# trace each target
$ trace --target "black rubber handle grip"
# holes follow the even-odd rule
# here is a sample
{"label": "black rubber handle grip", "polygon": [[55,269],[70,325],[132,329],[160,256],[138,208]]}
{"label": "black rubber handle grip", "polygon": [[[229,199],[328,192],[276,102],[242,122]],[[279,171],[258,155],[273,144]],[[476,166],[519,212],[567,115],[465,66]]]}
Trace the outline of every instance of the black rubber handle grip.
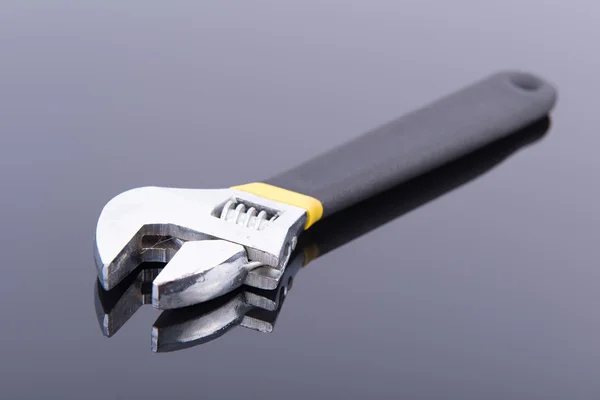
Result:
{"label": "black rubber handle grip", "polygon": [[536,76],[519,72],[503,72],[491,76],[428,106],[392,121],[361,136],[341,146],[331,150],[297,167],[265,181],[266,183],[314,197],[322,203],[325,217],[409,180],[515,132],[541,119],[549,113],[556,101],[556,91],[553,86]]}
{"label": "black rubber handle grip", "polygon": [[491,144],[409,181],[339,212],[311,228],[301,236],[301,241],[305,240],[317,246],[319,257],[334,250],[357,238],[438,198],[484,175],[523,148],[536,142],[545,136],[550,126],[550,119],[546,117],[531,125]]}

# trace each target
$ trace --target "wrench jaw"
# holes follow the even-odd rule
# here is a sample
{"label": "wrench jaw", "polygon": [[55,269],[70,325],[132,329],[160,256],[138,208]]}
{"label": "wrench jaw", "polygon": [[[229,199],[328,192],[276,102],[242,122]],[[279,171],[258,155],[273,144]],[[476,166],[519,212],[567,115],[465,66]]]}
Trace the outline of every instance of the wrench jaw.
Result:
{"label": "wrench jaw", "polygon": [[152,288],[152,303],[154,308],[165,310],[184,307],[206,301],[219,296],[241,286],[247,273],[255,264],[249,263],[243,246],[223,240],[187,241],[154,281]]}
{"label": "wrench jaw", "polygon": [[140,227],[125,246],[111,262],[104,262],[107,258],[103,257],[98,245],[100,241],[96,240],[95,257],[99,280],[105,290],[111,290],[122,282],[141,262],[153,262],[168,263],[186,241],[203,240],[206,236],[177,225],[169,224],[147,224]]}
{"label": "wrench jaw", "polygon": [[152,328],[152,351],[161,353],[180,350],[196,346],[217,339],[238,325],[265,333],[271,333],[288,289],[282,288],[268,292],[264,291],[251,292],[251,288],[238,288],[237,290],[212,301],[181,309],[165,311],[155,322]]}
{"label": "wrench jaw", "polygon": [[161,309],[169,309],[194,304],[220,296],[242,285],[249,271],[260,266],[267,266],[283,272],[308,217],[304,209],[257,196],[250,193],[232,189],[200,190],[151,187],[144,187],[125,192],[111,200],[101,212],[96,231],[95,257],[99,280],[105,290],[110,290],[122,281],[142,262],[162,262],[167,264],[154,283],[152,301],[154,306]]}
{"label": "wrench jaw", "polygon": [[243,286],[216,299],[189,307],[164,311],[155,322],[152,328],[152,351],[158,353],[175,351],[185,349],[209,342],[220,337],[235,327],[240,326],[264,333],[272,332],[286,297],[292,286],[295,275],[308,262],[304,252],[298,251],[293,257],[283,273],[277,273],[277,269],[265,266],[252,269],[248,272]]}
{"label": "wrench jaw", "polygon": [[[214,340],[238,325],[247,328],[266,333],[272,332],[286,295],[292,286],[293,278],[300,269],[311,259],[307,257],[307,245],[305,240],[298,246],[303,248],[294,252],[286,268],[282,271],[275,267],[261,266],[249,269],[242,286],[227,293],[220,297],[187,307],[163,311],[152,327],[152,351],[157,352],[165,352],[183,349]],[[158,280],[159,275],[166,267],[161,263],[144,263],[112,290],[106,292],[97,279],[94,286],[95,307],[100,328],[105,336],[111,337],[126,323],[139,308],[146,304],[152,304],[152,295],[153,287],[169,276],[169,271]],[[245,262],[243,248],[230,242],[215,240],[210,241],[187,242],[176,256],[185,256],[185,252],[197,246],[204,245],[211,246],[206,248],[215,259],[217,254],[226,255],[217,248],[225,249],[230,253],[236,252],[232,262],[240,260]],[[154,237],[144,244],[158,250],[153,246],[166,243],[164,238]],[[189,270],[192,274],[198,271]]]}
{"label": "wrench jaw", "polygon": [[228,197],[228,190],[204,190],[174,189],[155,187],[142,187],[121,193],[106,204],[101,213],[97,223],[95,239],[95,260],[100,282],[105,290],[110,290],[115,287],[124,279],[143,261],[154,262],[168,262],[178,247],[167,250],[164,243],[147,244],[147,237],[171,238],[173,243],[180,247],[183,241],[211,239],[208,235],[188,226],[185,220],[185,211],[194,212],[188,219],[197,225],[198,215],[210,215],[216,203],[225,201]]}

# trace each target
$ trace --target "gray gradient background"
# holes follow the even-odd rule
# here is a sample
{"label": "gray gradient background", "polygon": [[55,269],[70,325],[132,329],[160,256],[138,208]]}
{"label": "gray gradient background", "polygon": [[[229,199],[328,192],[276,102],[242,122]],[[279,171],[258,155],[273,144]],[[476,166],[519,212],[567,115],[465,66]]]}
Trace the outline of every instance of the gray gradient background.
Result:
{"label": "gray gradient background", "polygon": [[[599,137],[600,5],[592,0],[314,1],[2,1],[0,5],[0,249],[4,263],[0,280],[0,398],[123,398],[285,398],[593,399],[600,397],[600,266]],[[104,203],[119,192],[138,186],[221,187],[265,178],[487,74],[506,67],[535,71],[558,85],[560,96],[550,132],[540,143],[522,151],[486,175],[313,262],[299,273],[272,335],[238,328],[213,342],[184,351],[158,355],[150,353],[150,326],[159,313],[146,306],[111,339],[103,338],[94,314],[92,240],[96,219]]]}

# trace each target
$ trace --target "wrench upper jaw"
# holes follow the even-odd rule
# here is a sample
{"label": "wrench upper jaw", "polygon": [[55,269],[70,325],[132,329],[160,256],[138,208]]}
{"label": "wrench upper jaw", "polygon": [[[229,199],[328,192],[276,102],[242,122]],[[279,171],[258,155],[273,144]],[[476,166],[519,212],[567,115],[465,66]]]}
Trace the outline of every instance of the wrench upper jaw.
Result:
{"label": "wrench upper jaw", "polygon": [[96,239],[95,258],[99,281],[105,290],[110,290],[114,288],[132,273],[141,262],[153,262],[168,263],[187,240],[198,240],[206,237],[200,233],[189,230],[183,227],[170,224],[149,224],[140,226],[123,247],[116,257],[112,258],[102,251]]}
{"label": "wrench upper jaw", "polygon": [[[95,252],[95,261],[98,272],[98,279],[104,290],[112,290],[120,283],[141,263],[141,259],[133,255],[135,253],[132,248],[133,244],[128,244],[116,258],[108,261],[102,255],[102,253],[96,241]],[[135,236],[132,240],[133,242],[137,241]]]}
{"label": "wrench upper jaw", "polygon": [[[168,262],[184,241],[209,239],[210,237],[197,228],[206,220],[215,218],[210,215],[218,205],[226,201],[230,196],[230,189],[198,190],[151,187],[141,187],[124,192],[110,200],[103,209],[98,220],[95,238],[95,258],[99,280],[105,290],[110,290],[117,285],[143,261]],[[147,237],[159,238],[155,243],[147,243]]]}

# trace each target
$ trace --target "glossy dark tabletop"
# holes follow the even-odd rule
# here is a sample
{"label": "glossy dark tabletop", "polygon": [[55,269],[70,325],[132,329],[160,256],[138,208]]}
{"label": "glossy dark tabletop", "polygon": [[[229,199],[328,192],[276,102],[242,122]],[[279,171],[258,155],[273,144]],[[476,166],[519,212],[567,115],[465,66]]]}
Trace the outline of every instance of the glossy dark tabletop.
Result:
{"label": "glossy dark tabletop", "polygon": [[[123,399],[220,398],[224,399],[397,398],[473,399],[596,399],[600,397],[600,198],[599,71],[600,4],[585,0],[323,1],[254,2],[6,1],[0,3],[0,249],[4,261],[0,281],[0,398]],[[539,74],[557,86],[560,96],[546,133],[543,121],[527,143],[509,144],[385,196],[319,229],[323,255],[298,272],[270,335],[238,327],[209,342],[178,351],[156,354],[151,351],[151,328],[159,313],[146,304],[111,338],[104,337],[96,316],[93,238],[98,215],[108,199],[130,188],[149,185],[202,188],[228,187],[265,178],[485,76],[502,69],[521,69]]]}

